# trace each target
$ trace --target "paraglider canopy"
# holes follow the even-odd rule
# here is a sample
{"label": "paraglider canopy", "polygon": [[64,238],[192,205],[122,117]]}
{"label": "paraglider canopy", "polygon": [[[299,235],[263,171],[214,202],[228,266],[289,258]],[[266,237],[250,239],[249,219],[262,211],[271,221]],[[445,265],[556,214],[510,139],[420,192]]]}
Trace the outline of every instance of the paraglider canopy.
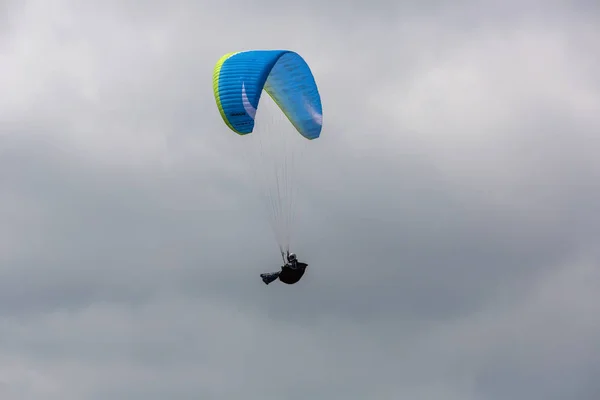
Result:
{"label": "paraglider canopy", "polygon": [[306,138],[311,140],[319,137],[322,129],[322,107],[319,92],[312,73],[308,65],[301,56],[294,52],[286,50],[255,50],[225,54],[215,65],[213,77],[213,88],[217,106],[225,123],[236,133],[244,135],[252,132],[261,95],[264,90],[268,93],[300,134]]}

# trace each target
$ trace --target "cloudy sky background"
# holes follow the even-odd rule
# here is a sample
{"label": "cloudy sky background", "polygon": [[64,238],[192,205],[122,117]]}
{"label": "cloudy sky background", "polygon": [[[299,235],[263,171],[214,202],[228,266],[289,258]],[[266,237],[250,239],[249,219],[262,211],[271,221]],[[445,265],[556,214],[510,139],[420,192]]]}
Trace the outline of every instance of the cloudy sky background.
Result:
{"label": "cloudy sky background", "polygon": [[[600,7],[593,1],[328,2],[312,0],[287,4],[280,1],[15,1],[0,1],[0,397],[4,400],[208,399],[387,399],[452,400],[549,399],[591,400],[600,397],[600,162],[597,155],[600,148]],[[224,128],[212,98],[212,68],[222,53],[251,48],[291,48],[302,54],[314,70],[324,103],[325,130],[310,152],[300,200],[296,250],[311,266],[299,285],[263,285],[257,274],[277,268],[278,254],[259,200],[243,176],[237,136]]]}

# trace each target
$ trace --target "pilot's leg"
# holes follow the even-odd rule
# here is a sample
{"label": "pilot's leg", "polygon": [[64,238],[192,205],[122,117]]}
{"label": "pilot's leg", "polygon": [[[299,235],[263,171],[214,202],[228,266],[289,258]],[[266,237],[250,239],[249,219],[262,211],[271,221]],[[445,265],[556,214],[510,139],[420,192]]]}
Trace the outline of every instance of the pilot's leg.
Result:
{"label": "pilot's leg", "polygon": [[278,272],[270,273],[264,273],[260,275],[264,283],[268,285],[270,283],[278,279],[279,276],[281,272],[279,270]]}

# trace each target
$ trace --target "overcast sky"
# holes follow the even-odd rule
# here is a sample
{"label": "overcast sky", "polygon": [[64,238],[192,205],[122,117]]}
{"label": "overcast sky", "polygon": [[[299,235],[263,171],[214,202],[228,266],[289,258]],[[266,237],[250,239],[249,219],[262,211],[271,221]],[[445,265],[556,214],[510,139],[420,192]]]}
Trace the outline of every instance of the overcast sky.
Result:
{"label": "overcast sky", "polygon": [[[600,57],[600,8],[595,1],[303,1],[3,0],[0,11],[0,399],[101,400],[111,399],[382,400],[597,400],[600,395]],[[321,138],[310,143],[300,196],[295,250],[310,268],[298,285],[262,284],[258,274],[278,269],[277,247],[259,200],[243,175],[238,137],[223,125],[212,95],[212,68],[222,53],[255,48],[289,48],[302,54],[313,69],[324,104],[324,128]]]}

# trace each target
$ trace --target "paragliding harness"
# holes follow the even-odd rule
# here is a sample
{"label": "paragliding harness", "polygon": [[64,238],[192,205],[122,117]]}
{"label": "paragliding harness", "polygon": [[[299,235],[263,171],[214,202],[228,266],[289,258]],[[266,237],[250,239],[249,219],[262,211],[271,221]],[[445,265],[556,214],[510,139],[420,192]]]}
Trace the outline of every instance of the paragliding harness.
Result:
{"label": "paragliding harness", "polygon": [[265,273],[260,275],[264,283],[268,285],[270,283],[278,279],[287,284],[293,284],[299,281],[303,275],[305,269],[307,265],[303,263],[299,263],[296,259],[291,260],[289,257],[289,251],[286,253],[281,252],[284,263],[280,271],[272,273]]}

